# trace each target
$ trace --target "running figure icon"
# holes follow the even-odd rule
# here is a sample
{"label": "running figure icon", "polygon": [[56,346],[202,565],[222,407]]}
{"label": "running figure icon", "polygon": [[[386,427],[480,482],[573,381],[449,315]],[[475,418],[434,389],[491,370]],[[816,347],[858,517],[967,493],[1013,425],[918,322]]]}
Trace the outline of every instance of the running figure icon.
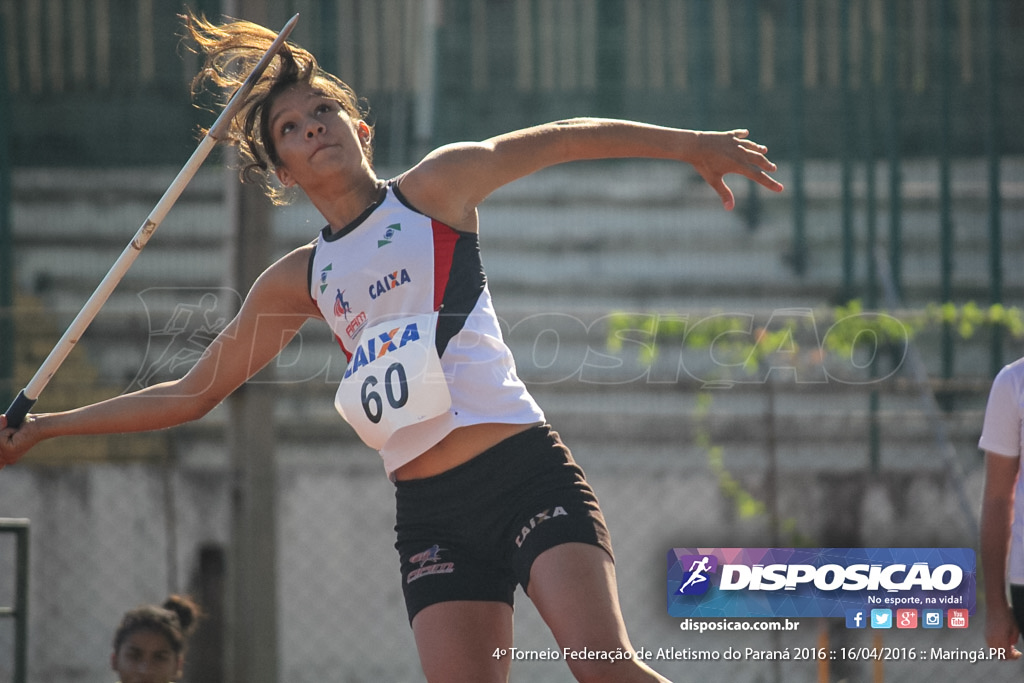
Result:
{"label": "running figure icon", "polygon": [[686,581],[680,586],[679,593],[684,593],[689,586],[705,582],[709,579],[704,574],[712,569],[709,565],[710,557],[705,555],[699,561],[695,560],[691,565],[689,569],[690,574]]}

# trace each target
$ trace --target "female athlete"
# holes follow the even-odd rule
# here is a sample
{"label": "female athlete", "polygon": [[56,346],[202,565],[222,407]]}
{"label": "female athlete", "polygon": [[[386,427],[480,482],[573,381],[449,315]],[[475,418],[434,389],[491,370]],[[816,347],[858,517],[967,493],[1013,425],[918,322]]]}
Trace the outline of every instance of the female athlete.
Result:
{"label": "female athlete", "polygon": [[[325,320],[349,361],[334,403],[365,443],[379,451],[396,491],[396,532],[406,606],[426,679],[443,683],[507,681],[510,661],[491,654],[513,642],[513,592],[521,584],[562,648],[612,653],[632,650],[619,608],[611,542],[598,502],[579,467],[517,375],[511,353],[503,341],[481,265],[478,244],[478,207],[494,190],[541,169],[569,161],[630,157],[673,160],[691,164],[731,210],[735,200],[723,176],[738,173],[778,193],[766,148],[747,139],[747,131],[701,132],[616,120],[581,118],[539,125],[484,140],[444,145],[395,178],[380,179],[372,166],[372,129],[351,88],[319,67],[311,54],[292,44],[279,54],[234,122],[231,138],[244,159],[243,178],[260,181],[272,198],[289,188],[299,187],[327,221],[316,240],[283,256],[257,278],[238,314],[184,377],[68,412],[30,415],[20,428],[0,431],[0,466],[15,462],[38,441],[58,436],[162,429],[201,418],[277,355],[308,318]],[[232,87],[269,45],[275,34],[247,21],[216,25],[188,16],[185,24],[207,58],[196,82]],[[642,662],[581,658],[567,662],[577,681],[666,681]]]}

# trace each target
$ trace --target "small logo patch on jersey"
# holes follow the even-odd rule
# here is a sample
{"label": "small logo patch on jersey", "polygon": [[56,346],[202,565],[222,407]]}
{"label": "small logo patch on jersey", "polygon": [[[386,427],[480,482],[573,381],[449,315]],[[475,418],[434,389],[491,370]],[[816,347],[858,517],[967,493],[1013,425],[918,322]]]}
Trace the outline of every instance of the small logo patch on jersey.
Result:
{"label": "small logo patch on jersey", "polygon": [[356,338],[367,322],[367,316],[365,312],[362,311],[356,315],[346,328],[346,333],[350,339],[354,339]]}
{"label": "small logo patch on jersey", "polygon": [[400,223],[394,223],[386,228],[382,237],[378,240],[377,245],[378,249],[391,243],[395,237],[397,233],[401,231],[401,227]]}
{"label": "small logo patch on jersey", "polygon": [[344,299],[344,291],[339,289],[335,299],[333,311],[336,317],[343,317],[347,322],[348,318],[348,314],[351,313],[351,306],[349,302]]}
{"label": "small logo patch on jersey", "polygon": [[329,264],[321,270],[320,275],[320,285],[319,285],[321,294],[324,293],[328,286],[327,281],[328,273],[332,271],[332,264]]}

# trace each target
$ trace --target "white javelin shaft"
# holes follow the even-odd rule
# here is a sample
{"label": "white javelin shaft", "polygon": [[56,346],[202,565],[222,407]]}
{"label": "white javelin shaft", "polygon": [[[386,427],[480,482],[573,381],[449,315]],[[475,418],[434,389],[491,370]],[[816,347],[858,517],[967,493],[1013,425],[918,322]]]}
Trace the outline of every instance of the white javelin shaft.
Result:
{"label": "white javelin shaft", "polygon": [[15,405],[23,405],[26,411],[35,401],[66,358],[128,270],[223,134],[243,101],[292,31],[299,17],[297,13],[289,20],[249,75],[229,101],[208,132],[131,240],[80,311],[7,413],[8,426],[18,426],[25,414],[19,415]]}
{"label": "white javelin shaft", "polygon": [[81,309],[23,391],[29,399],[35,400],[46,386],[131,266],[215,145],[217,140],[206,135],[154,208]]}

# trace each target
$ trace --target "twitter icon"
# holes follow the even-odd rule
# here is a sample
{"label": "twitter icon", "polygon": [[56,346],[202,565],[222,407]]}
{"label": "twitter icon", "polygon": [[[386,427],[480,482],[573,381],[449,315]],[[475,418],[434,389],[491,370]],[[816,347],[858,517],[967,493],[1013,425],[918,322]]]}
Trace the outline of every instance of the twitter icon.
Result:
{"label": "twitter icon", "polygon": [[889,609],[871,609],[871,627],[877,629],[892,629],[892,611]]}

